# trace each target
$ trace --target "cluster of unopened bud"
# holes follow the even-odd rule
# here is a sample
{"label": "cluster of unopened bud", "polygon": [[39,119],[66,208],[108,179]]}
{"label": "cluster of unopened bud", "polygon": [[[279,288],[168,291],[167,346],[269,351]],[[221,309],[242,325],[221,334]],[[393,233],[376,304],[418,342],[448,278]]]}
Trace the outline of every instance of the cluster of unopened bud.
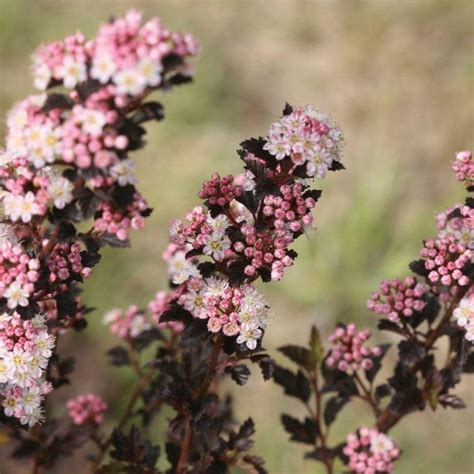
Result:
{"label": "cluster of unopened bud", "polygon": [[348,373],[352,373],[360,369],[368,370],[373,367],[373,357],[379,357],[382,353],[382,349],[377,346],[370,348],[364,345],[371,336],[370,330],[357,331],[355,324],[351,323],[346,326],[341,325],[328,339],[332,346],[331,351],[326,361],[326,365],[330,368],[336,368],[341,371]]}
{"label": "cluster of unopened bud", "polygon": [[458,242],[453,237],[449,237],[444,239],[430,240],[425,241],[424,246],[420,253],[421,257],[425,258],[424,267],[429,272],[428,279],[433,284],[441,283],[442,285],[449,286],[455,285],[464,286],[470,283],[469,276],[464,273],[465,266],[471,261],[472,255],[472,251],[463,244]]}
{"label": "cluster of unopened bud", "polygon": [[202,189],[197,195],[202,199],[208,201],[210,205],[217,205],[223,207],[227,206],[237,197],[241,194],[241,188],[234,184],[234,177],[230,175],[221,178],[218,173],[214,173],[211,178],[211,179],[203,183]]}
{"label": "cluster of unopened bud", "polygon": [[389,280],[383,280],[380,284],[380,288],[379,292],[373,292],[367,303],[368,309],[376,313],[387,317],[392,321],[396,322],[405,317],[410,317],[416,312],[422,311],[427,304],[422,298],[425,293],[428,289],[426,285],[418,282],[415,277],[410,276],[403,280],[396,278]]}

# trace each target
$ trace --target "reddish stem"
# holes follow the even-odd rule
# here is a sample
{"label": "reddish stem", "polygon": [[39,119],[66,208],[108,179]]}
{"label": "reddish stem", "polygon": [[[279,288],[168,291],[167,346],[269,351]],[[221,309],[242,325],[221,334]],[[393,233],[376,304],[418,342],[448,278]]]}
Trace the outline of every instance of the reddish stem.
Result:
{"label": "reddish stem", "polygon": [[316,438],[316,449],[318,438],[320,441],[322,456],[322,461],[326,468],[328,474],[333,474],[333,469],[332,460],[328,453],[327,440],[329,432],[329,427],[326,427],[326,430],[323,430],[322,412],[321,408],[322,404],[322,395],[319,389],[318,371],[316,368],[309,373],[310,377],[310,381],[315,395],[315,412],[308,406],[309,413],[313,418],[319,428],[320,434]]}
{"label": "reddish stem", "polygon": [[[460,301],[467,293],[471,289],[472,285],[464,287],[458,289],[457,295],[453,299],[450,305],[447,309],[443,317],[435,328],[431,330],[424,344],[427,353],[433,347],[436,342],[443,334],[450,321],[453,311],[458,305]],[[377,427],[379,431],[386,432],[396,425],[402,417],[402,415],[391,410],[388,406],[380,415],[377,420]],[[414,376],[419,369],[422,361],[420,360],[412,366],[409,373]]]}
{"label": "reddish stem", "polygon": [[[197,390],[195,398],[198,401],[203,399],[208,392],[215,374],[218,360],[222,346],[222,339],[221,335],[218,335],[214,342],[208,365],[208,369],[201,385]],[[189,450],[191,446],[193,434],[191,424],[191,419],[188,414],[185,424],[185,431],[179,458],[176,469],[176,474],[181,474],[186,473],[189,454]]]}

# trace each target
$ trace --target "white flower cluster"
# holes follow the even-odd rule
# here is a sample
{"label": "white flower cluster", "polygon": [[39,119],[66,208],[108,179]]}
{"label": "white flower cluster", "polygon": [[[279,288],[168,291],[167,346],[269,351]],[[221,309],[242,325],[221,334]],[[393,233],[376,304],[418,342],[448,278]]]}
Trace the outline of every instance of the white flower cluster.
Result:
{"label": "white flower cluster", "polygon": [[224,260],[225,252],[231,248],[231,242],[225,233],[226,229],[229,227],[230,223],[228,219],[225,215],[219,215],[215,218],[212,218],[209,212],[206,223],[209,227],[209,233],[203,235],[205,245],[203,249],[203,254],[210,256],[218,262]]}
{"label": "white flower cluster", "polygon": [[[105,56],[96,58],[93,68],[91,72],[91,76],[97,79],[102,83],[107,83],[111,78],[116,87],[117,94],[136,96],[142,94],[147,87],[155,87],[159,85],[161,81],[161,76],[162,68],[161,64],[150,59],[142,59],[136,66],[118,71],[117,73],[113,72],[109,75],[112,70],[111,66],[114,64],[112,58]],[[106,74],[99,72],[99,68],[106,64],[109,69]]]}
{"label": "white flower cluster", "polygon": [[4,214],[13,222],[21,221],[28,224],[35,215],[41,215],[40,207],[36,201],[35,194],[31,191],[29,191],[25,194],[4,193],[2,201],[3,209]]}
{"label": "white flower cluster", "polygon": [[31,121],[31,114],[40,110],[44,105],[47,98],[47,94],[31,95],[26,99],[16,104],[9,112],[7,116],[7,121],[8,133],[6,139],[7,149],[13,157],[20,156],[27,156],[36,168],[41,168],[47,163],[52,163],[60,152],[61,144],[62,129],[55,124],[52,120],[44,120],[33,123]]}
{"label": "white flower cluster", "polygon": [[263,147],[279,161],[289,157],[295,166],[305,165],[308,177],[323,178],[331,167],[334,161],[341,161],[341,146],[343,138],[341,129],[333,124],[328,115],[310,106],[304,108],[298,108],[288,115],[283,116],[279,121],[272,124],[267,136],[267,142]]}
{"label": "white flower cluster", "polygon": [[41,421],[43,417],[41,405],[44,395],[51,390],[50,384],[42,379],[52,353],[55,343],[54,337],[48,333],[44,317],[39,315],[28,321],[22,320],[18,314],[9,315],[5,313],[0,316],[0,398],[6,416],[18,418],[22,424],[32,426]]}
{"label": "white flower cluster", "polygon": [[231,248],[231,242],[226,234],[226,230],[230,224],[228,218],[224,215],[219,215],[213,219],[208,211],[207,214],[201,206],[196,206],[189,215],[189,220],[193,223],[193,217],[198,216],[202,222],[194,232],[190,232],[188,238],[184,237],[183,230],[183,223],[179,220],[173,221],[170,230],[171,241],[179,241],[180,246],[164,259],[168,262],[168,270],[171,280],[175,284],[182,284],[191,277],[199,277],[200,273],[192,259],[186,258],[186,254],[193,249],[191,242],[203,247],[202,251],[204,255],[211,256],[215,261],[220,262],[224,260],[225,252]]}

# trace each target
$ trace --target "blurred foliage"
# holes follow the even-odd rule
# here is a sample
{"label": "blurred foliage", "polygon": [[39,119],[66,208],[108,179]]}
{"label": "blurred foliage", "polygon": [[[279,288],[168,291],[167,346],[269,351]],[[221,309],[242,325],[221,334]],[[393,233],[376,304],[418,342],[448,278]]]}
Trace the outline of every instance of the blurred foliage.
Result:
{"label": "blurred foliage", "polygon": [[[123,403],[130,380],[105,367],[102,353],[113,343],[100,323],[103,312],[115,306],[146,305],[156,291],[165,287],[166,277],[161,255],[167,241],[168,220],[181,216],[197,202],[195,194],[212,171],[239,173],[240,165],[235,150],[242,139],[264,133],[280,113],[285,101],[300,105],[311,103],[330,113],[346,133],[345,172],[332,175],[323,183],[324,194],[316,210],[317,231],[295,245],[300,257],[283,282],[263,287],[273,307],[274,317],[265,338],[268,349],[307,338],[311,322],[318,324],[326,335],[336,320],[352,320],[374,327],[374,317],[365,310],[365,301],[381,278],[407,274],[407,263],[417,255],[422,239],[434,234],[434,214],[463,196],[449,171],[454,152],[473,146],[474,4],[471,0],[351,1],[227,1],[209,0],[182,1],[68,0],[0,0],[0,106],[2,118],[15,101],[32,92],[29,56],[40,43],[60,38],[78,28],[90,36],[109,15],[120,15],[131,7],[142,9],[147,17],[158,15],[172,29],[191,32],[202,44],[202,53],[196,60],[196,82],[160,98],[166,106],[167,120],[150,126],[149,145],[138,157],[140,186],[155,211],[143,231],[132,235],[132,250],[109,250],[86,287],[85,301],[98,309],[89,318],[92,330],[64,341],[63,350],[79,356],[78,371],[72,387],[57,395],[60,400],[72,393],[94,389],[109,397],[113,410]],[[422,472],[460,474],[474,471],[470,437],[473,418],[472,411],[416,415],[394,431],[405,451],[396,469],[401,473]],[[287,436],[278,425],[284,399],[277,386],[261,382],[256,372],[248,384],[238,390],[237,416],[253,416],[257,426],[257,450],[267,461],[271,473],[319,472],[312,462],[302,460],[303,447],[288,445]],[[341,437],[365,420],[354,411],[342,415],[336,430]],[[473,406],[472,384],[464,383],[464,397]],[[4,119],[0,127],[3,137]]]}

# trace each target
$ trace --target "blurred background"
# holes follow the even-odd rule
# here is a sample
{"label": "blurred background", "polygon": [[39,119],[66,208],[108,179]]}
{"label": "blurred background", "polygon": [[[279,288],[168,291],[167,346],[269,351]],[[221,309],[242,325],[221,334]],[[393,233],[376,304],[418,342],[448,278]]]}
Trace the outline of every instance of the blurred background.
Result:
{"label": "blurred background", "polygon": [[[170,29],[191,32],[203,47],[196,61],[195,82],[156,98],[166,105],[166,121],[149,124],[148,147],[136,154],[140,189],[155,210],[143,231],[132,234],[132,249],[109,249],[86,286],[85,302],[98,310],[89,316],[90,330],[67,340],[62,349],[63,354],[77,355],[77,372],[72,385],[57,395],[62,399],[92,389],[108,399],[113,413],[125,402],[132,379],[126,369],[108,369],[102,354],[116,342],[100,323],[104,312],[112,307],[145,306],[155,292],[166,287],[166,271],[160,256],[166,245],[168,221],[181,216],[197,202],[196,192],[213,171],[239,174],[242,165],[235,152],[240,140],[263,134],[280,114],[285,101],[297,105],[313,104],[330,113],[345,133],[345,171],[329,175],[323,184],[324,194],[316,209],[316,231],[295,245],[300,257],[281,282],[261,287],[275,313],[265,337],[265,346],[273,353],[283,343],[306,343],[310,325],[316,323],[326,337],[338,319],[374,328],[377,319],[365,309],[366,299],[382,278],[407,275],[407,263],[417,257],[422,238],[434,235],[434,213],[462,199],[463,191],[451,174],[450,163],[456,151],[473,147],[474,5],[473,0],[337,1],[151,1],[87,0],[65,1],[0,0],[0,87],[1,137],[5,130],[5,114],[15,101],[31,93],[30,56],[39,44],[60,38],[78,29],[91,37],[101,22],[132,7],[142,9],[147,17],[158,15]],[[461,474],[474,472],[472,437],[474,395],[472,382],[466,381],[457,390],[471,408],[467,410],[416,414],[393,431],[404,452],[397,466],[397,473]],[[256,420],[257,430],[255,451],[266,459],[270,473],[323,473],[315,462],[303,461],[304,446],[290,443],[279,422],[280,412],[302,413],[297,402],[282,395],[281,387],[265,382],[255,370],[251,380],[237,392],[236,415],[241,421],[250,415]],[[335,426],[333,440],[337,441],[369,418],[363,405],[342,414]],[[80,456],[67,463],[68,473],[87,472],[84,460]],[[3,464],[0,470],[3,474],[22,472],[23,467]],[[236,389],[231,383],[225,389],[234,393]],[[52,472],[65,472],[65,464]],[[391,337],[376,335],[385,342]]]}

